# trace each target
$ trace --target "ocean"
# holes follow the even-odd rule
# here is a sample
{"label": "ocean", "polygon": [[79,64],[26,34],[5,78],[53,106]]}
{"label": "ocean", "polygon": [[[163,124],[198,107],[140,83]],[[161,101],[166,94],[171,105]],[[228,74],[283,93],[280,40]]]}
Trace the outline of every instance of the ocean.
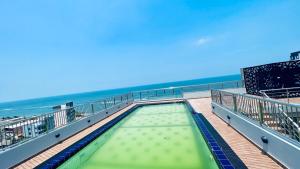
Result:
{"label": "ocean", "polygon": [[31,99],[0,103],[0,117],[27,116],[25,117],[51,112],[53,106],[63,104],[67,102],[73,101],[74,105],[76,105],[87,102],[92,101],[100,100],[100,99],[115,95],[124,94],[129,92],[145,90],[173,87],[203,84],[221,82],[230,81],[241,80],[241,74],[237,74],[235,75],[221,76],[217,77],[205,78],[191,80],[172,82],[139,86],[107,90],[97,91],[81,93],[71,94],[65,95]]}

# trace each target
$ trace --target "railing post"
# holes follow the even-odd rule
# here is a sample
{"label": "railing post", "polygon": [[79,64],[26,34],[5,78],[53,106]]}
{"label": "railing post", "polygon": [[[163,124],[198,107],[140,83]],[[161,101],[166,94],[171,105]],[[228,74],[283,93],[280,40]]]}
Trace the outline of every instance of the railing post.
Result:
{"label": "railing post", "polygon": [[264,122],[263,108],[263,106],[262,101],[258,100],[258,106],[259,110],[258,108],[259,112],[259,120],[261,126]]}
{"label": "railing post", "polygon": [[91,103],[91,110],[94,115],[94,105],[95,104]]}
{"label": "railing post", "polygon": [[286,89],[287,101],[289,104],[289,94],[288,89]]}
{"label": "railing post", "polygon": [[114,98],[114,106],[115,104],[115,96]]}
{"label": "railing post", "polygon": [[106,101],[107,100],[104,100],[104,104],[105,110],[107,108]]}
{"label": "railing post", "polygon": [[222,96],[221,91],[218,91],[219,93],[220,105],[224,105],[222,103]]}
{"label": "railing post", "polygon": [[140,100],[142,100],[142,94],[143,93],[139,92],[140,96]]}
{"label": "railing post", "polygon": [[233,100],[234,112],[237,112],[237,96],[235,95],[233,95]]}
{"label": "railing post", "polygon": [[131,97],[133,101],[135,100],[134,95],[134,93],[131,93]]}

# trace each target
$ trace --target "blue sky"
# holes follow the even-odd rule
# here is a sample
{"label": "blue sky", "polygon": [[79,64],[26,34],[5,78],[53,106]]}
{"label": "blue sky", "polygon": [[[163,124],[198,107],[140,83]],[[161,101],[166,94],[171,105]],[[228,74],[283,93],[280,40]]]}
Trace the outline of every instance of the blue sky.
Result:
{"label": "blue sky", "polygon": [[241,67],[287,60],[290,52],[300,49],[300,24],[299,20],[300,12],[300,1],[296,0],[223,0],[89,0],[43,0],[11,1],[1,0],[0,8],[0,101],[4,101],[106,89],[182,80],[239,73]]}

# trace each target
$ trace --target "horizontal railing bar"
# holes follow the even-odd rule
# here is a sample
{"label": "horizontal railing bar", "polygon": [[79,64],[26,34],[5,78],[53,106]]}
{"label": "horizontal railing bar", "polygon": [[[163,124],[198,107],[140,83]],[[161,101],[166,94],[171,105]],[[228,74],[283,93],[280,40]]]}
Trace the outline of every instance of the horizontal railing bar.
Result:
{"label": "horizontal railing bar", "polygon": [[281,88],[271,89],[259,90],[265,92],[270,91],[274,91],[283,90],[287,90],[300,89],[300,87],[291,87],[287,88]]}
{"label": "horizontal railing bar", "polygon": [[227,84],[231,83],[234,84],[234,83],[237,84],[237,82],[242,84],[239,86],[243,87],[244,85],[243,86],[243,81],[241,80],[235,80],[237,81],[232,81],[220,82],[210,83],[204,84],[192,85],[178,86],[170,87],[162,88],[154,89],[144,90],[132,92],[134,93],[153,91],[160,90],[164,90],[179,89],[186,88],[195,87],[199,87],[212,85]]}
{"label": "horizontal railing bar", "polygon": [[[5,125],[6,125],[17,122],[24,120],[28,120],[36,118],[43,116],[49,115],[55,113],[67,110],[79,108],[79,107],[84,106],[87,104],[91,104],[98,103],[111,99],[110,98],[108,99],[100,99],[102,100],[88,102],[77,104],[74,106],[59,110],[54,110],[50,112],[43,113],[39,115],[35,115],[28,117],[24,117],[20,116],[19,118],[23,118],[21,119],[15,120],[10,123],[5,123]],[[113,99],[113,98],[117,98],[122,96],[126,96],[127,94],[122,94],[123,95],[118,95],[110,97]],[[3,124],[0,124],[0,128],[2,125]],[[128,96],[129,94],[128,92]]]}
{"label": "horizontal railing bar", "polygon": [[[287,103],[283,101],[271,99],[272,98],[263,98],[259,96],[251,95],[244,93],[237,93],[226,91],[222,91],[224,93],[232,94],[246,97],[256,99],[258,99],[262,101],[267,101],[271,102],[285,105],[290,106],[291,106],[295,107],[300,108],[300,105],[299,104],[291,103]],[[214,90],[216,91],[220,91],[221,90]]]}

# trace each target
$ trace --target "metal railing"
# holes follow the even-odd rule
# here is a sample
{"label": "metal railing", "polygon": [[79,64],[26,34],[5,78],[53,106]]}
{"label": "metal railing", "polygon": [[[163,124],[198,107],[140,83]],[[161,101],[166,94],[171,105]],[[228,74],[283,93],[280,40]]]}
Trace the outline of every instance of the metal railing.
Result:
{"label": "metal railing", "polygon": [[18,120],[6,124],[0,125],[0,150],[4,150],[7,148],[15,146],[39,136],[45,134],[52,131],[56,129],[70,124],[74,122],[96,113],[106,113],[102,110],[108,109],[118,105],[134,101],[131,93],[127,94],[116,96],[111,97],[97,101],[83,104],[53,112],[31,117]]}
{"label": "metal railing", "polygon": [[243,87],[243,81],[228,81],[226,82],[214,83],[197,85],[189,86],[183,86],[141,91],[129,93],[123,95],[115,96],[104,99],[98,101],[90,102],[79,105],[65,109],[44,114],[36,116],[28,117],[21,118],[4,124],[0,124],[0,150],[15,146],[49,132],[61,127],[66,126],[74,122],[82,119],[95,113],[100,113],[104,110],[128,102],[143,100],[155,100],[172,99],[183,98],[183,93],[188,92],[207,91],[213,89],[217,89],[236,88]]}
{"label": "metal railing", "polygon": [[180,88],[163,88],[161,89],[147,90],[135,92],[132,93],[134,100],[138,101],[139,100],[156,100],[169,99],[182,98],[182,93]]}
{"label": "metal railing", "polygon": [[244,87],[244,81],[240,80],[236,81],[232,81],[222,82],[212,83],[197,85],[186,86],[182,86],[180,87],[183,93],[184,92],[193,92],[204,91],[220,89],[240,88],[242,88]]}
{"label": "metal railing", "polygon": [[300,123],[299,118],[294,117],[300,117],[300,105],[291,104],[257,96],[227,92],[218,90],[211,90],[212,101],[236,113],[257,121],[262,125],[266,126],[278,132],[295,140],[299,141],[300,131],[299,125]]}
{"label": "metal railing", "polygon": [[261,90],[260,93],[265,97],[270,98],[274,98],[287,99],[288,104],[290,100],[290,98],[300,97],[300,87],[293,87],[291,88],[285,88],[275,89]]}
{"label": "metal railing", "polygon": [[194,92],[208,91],[214,89],[220,89],[239,88],[243,88],[244,86],[244,82],[240,80],[236,81],[230,81],[213,83],[203,84],[198,85],[182,86],[173,87],[156,89],[139,91],[137,92],[133,92],[133,98],[136,100],[155,100],[162,99],[179,98],[183,98],[183,93]]}

